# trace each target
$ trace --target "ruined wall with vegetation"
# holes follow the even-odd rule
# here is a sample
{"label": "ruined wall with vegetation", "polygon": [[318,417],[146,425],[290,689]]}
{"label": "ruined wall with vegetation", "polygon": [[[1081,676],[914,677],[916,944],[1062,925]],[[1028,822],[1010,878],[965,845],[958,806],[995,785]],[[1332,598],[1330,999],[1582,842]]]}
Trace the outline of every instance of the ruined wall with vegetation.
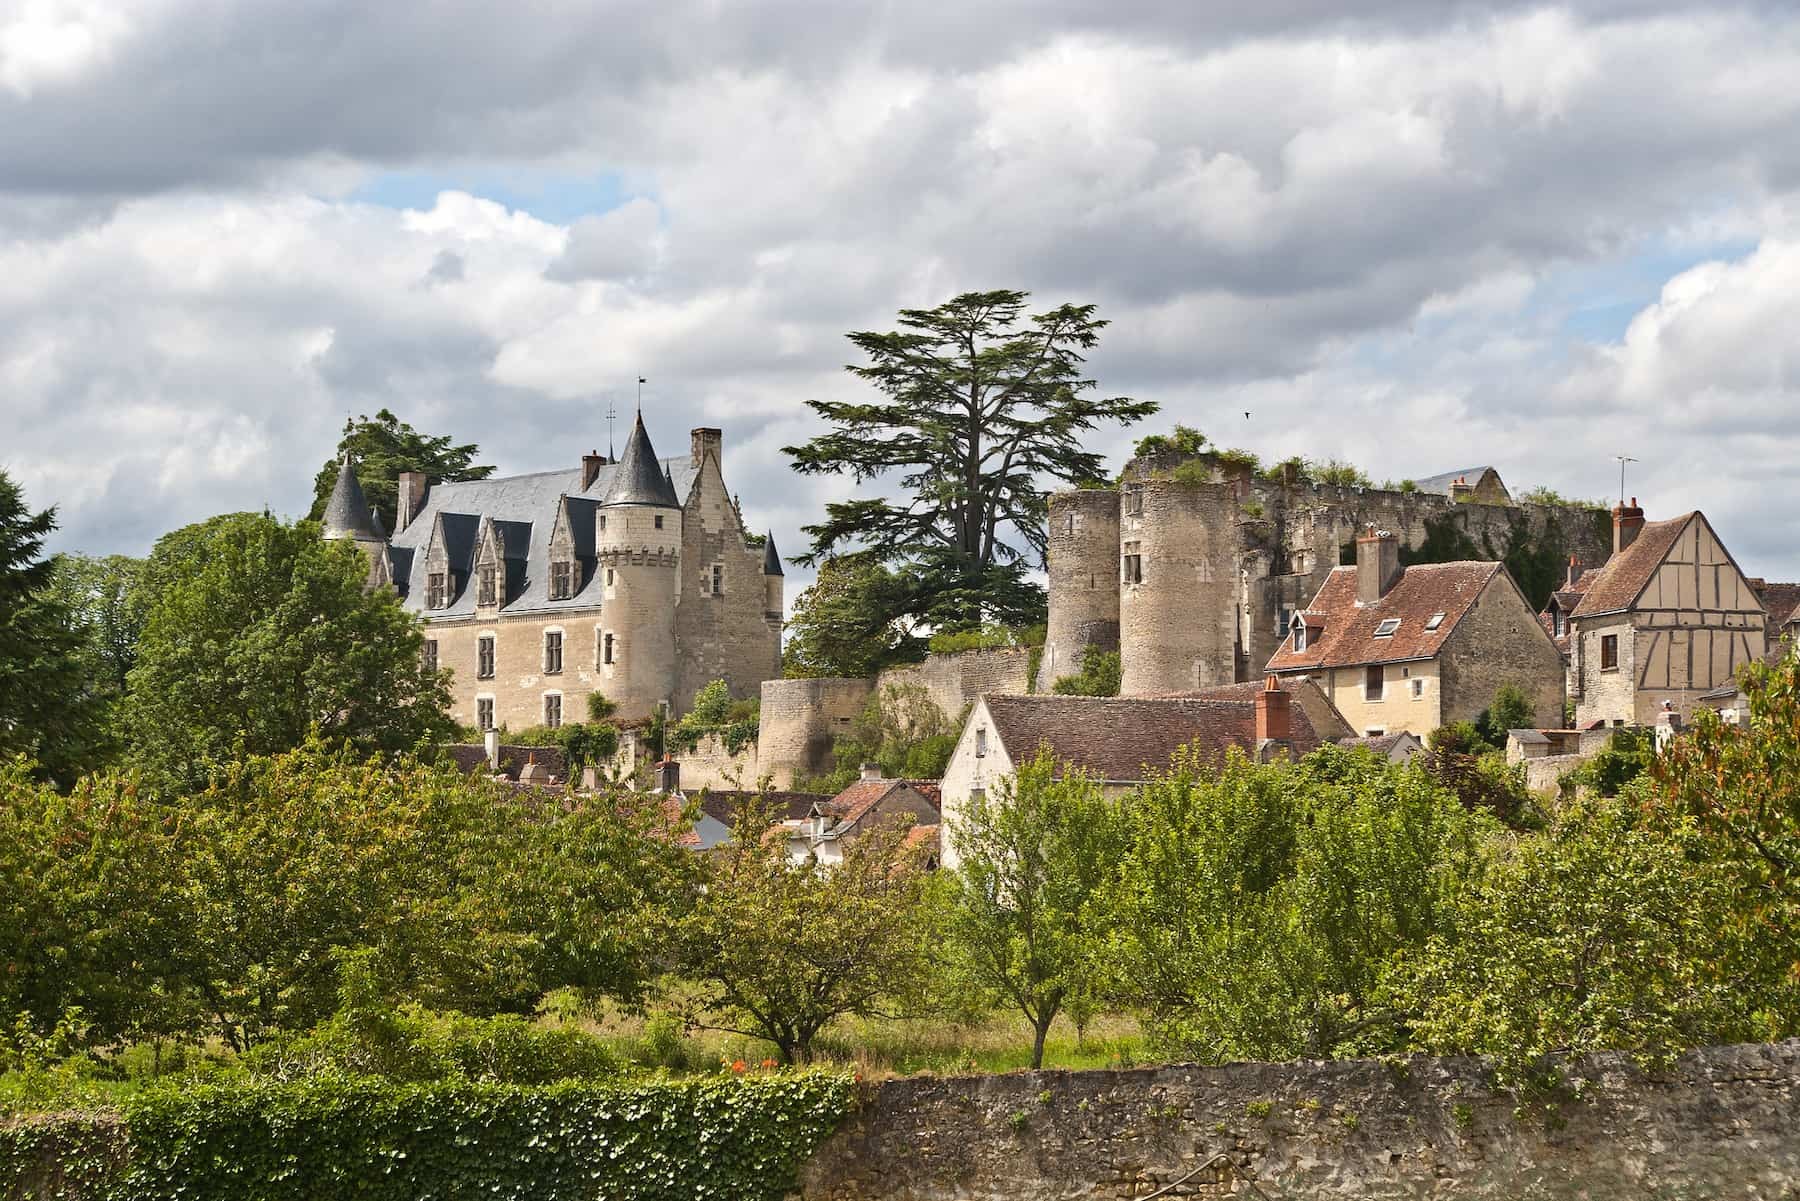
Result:
{"label": "ruined wall with vegetation", "polygon": [[801,1170],[802,1201],[980,1201],[1262,1197],[1317,1201],[1433,1198],[1442,1201],[1583,1197],[1591,1201],[1644,1201],[1655,1198],[1791,1198],[1800,1190],[1800,1044],[1790,1043],[1712,1048],[1687,1055],[1666,1071],[1644,1072],[1623,1055],[1596,1056],[1572,1065],[1559,1092],[1527,1103],[1493,1086],[1478,1059],[1428,1059],[1162,1068],[1095,1072],[1042,1072],[967,1078],[911,1078],[885,1082]]}

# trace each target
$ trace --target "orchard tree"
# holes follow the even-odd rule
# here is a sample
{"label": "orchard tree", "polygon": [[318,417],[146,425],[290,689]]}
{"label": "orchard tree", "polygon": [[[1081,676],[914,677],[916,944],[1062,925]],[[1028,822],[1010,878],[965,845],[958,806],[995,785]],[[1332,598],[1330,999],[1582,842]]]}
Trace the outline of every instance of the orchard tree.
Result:
{"label": "orchard tree", "polygon": [[313,522],[287,525],[266,515],[230,514],[178,530],[159,540],[142,572],[148,603],[126,710],[132,758],[162,781],[181,788],[202,785],[212,767],[245,754],[268,754],[298,747],[314,728],[330,739],[346,738],[363,750],[395,752],[449,737],[448,690],[439,674],[423,666],[421,624],[386,590],[367,591],[364,553],[352,542],[323,540]]}
{"label": "orchard tree", "polygon": [[855,331],[848,336],[866,360],[846,368],[879,394],[872,400],[807,402],[833,428],[807,443],[786,448],[797,471],[807,474],[848,474],[859,484],[896,473],[901,497],[864,497],[828,504],[825,521],[806,528],[813,545],[798,561],[810,565],[846,551],[862,551],[878,562],[895,565],[911,588],[890,603],[888,616],[950,629],[977,628],[985,621],[1026,628],[1042,621],[1043,593],[1024,573],[1041,562],[1047,545],[1045,488],[1091,482],[1102,477],[1102,457],[1089,448],[1103,424],[1131,424],[1156,411],[1155,403],[1094,395],[1097,383],[1084,375],[1084,358],[1107,323],[1095,317],[1095,306],[1068,304],[1027,317],[1025,292],[1005,290],[962,294],[931,310],[901,310],[898,331]]}
{"label": "orchard tree", "polygon": [[44,554],[44,542],[56,525],[54,509],[31,512],[20,487],[0,470],[0,759],[22,754],[34,761],[38,771],[66,784],[82,771],[95,765],[101,741],[100,717],[84,680],[82,656],[87,636],[78,616],[55,590],[58,561]]}
{"label": "orchard tree", "polygon": [[370,505],[388,531],[393,531],[397,507],[397,476],[404,471],[423,472],[435,483],[486,479],[495,467],[473,463],[480,450],[476,444],[454,444],[452,437],[423,435],[384,407],[373,419],[363,416],[347,420],[335,455],[324,463],[315,477],[315,497],[309,516],[313,521],[321,520],[336,480],[344,453],[351,454],[356,465],[357,478]]}
{"label": "orchard tree", "polygon": [[1122,828],[1116,807],[1103,798],[1098,782],[1074,767],[1062,769],[1046,747],[1021,765],[989,796],[974,795],[948,833],[959,862],[950,877],[946,922],[950,968],[982,993],[1024,1014],[1033,1031],[1032,1069],[1042,1067],[1046,1037],[1055,1017],[1067,1006],[1079,1013],[1092,1011],[1108,927],[1096,901],[1098,891],[1120,858]]}
{"label": "orchard tree", "polygon": [[684,973],[693,986],[688,1019],[694,1025],[765,1039],[775,1045],[783,1062],[811,1062],[819,1033],[840,1015],[874,1015],[886,1001],[916,986],[922,974],[927,934],[923,918],[926,877],[922,853],[909,843],[904,823],[880,823],[844,845],[842,861],[827,867],[811,857],[795,865],[766,805],[749,804],[742,809],[730,840],[712,853],[703,891],[677,929],[676,941]]}

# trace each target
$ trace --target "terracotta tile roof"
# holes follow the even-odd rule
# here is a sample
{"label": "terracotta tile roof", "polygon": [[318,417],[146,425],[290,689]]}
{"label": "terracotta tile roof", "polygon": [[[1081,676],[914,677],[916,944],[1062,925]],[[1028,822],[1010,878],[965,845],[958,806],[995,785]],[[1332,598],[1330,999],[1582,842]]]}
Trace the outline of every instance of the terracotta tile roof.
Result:
{"label": "terracotta tile roof", "polygon": [[837,819],[840,825],[851,827],[900,787],[907,787],[919,794],[934,807],[938,807],[940,787],[937,781],[921,781],[895,778],[856,780],[834,797],[818,806],[821,811]]}
{"label": "terracotta tile roof", "polygon": [[1545,607],[1538,615],[1538,622],[1565,656],[1570,653],[1572,629],[1565,620],[1563,635],[1559,636],[1555,633],[1555,623],[1552,614],[1552,602],[1566,617],[1574,612],[1587,589],[1599,578],[1600,569],[1586,569],[1574,583],[1553,592]]}
{"label": "terracotta tile roof", "polygon": [[[1201,699],[1181,697],[1085,697],[1037,695],[983,697],[998,739],[1015,763],[1029,758],[1045,743],[1060,761],[1071,762],[1104,780],[1133,781],[1145,778],[1145,768],[1165,769],[1174,753],[1183,746],[1194,745],[1204,759],[1220,759],[1231,746],[1251,753],[1255,748],[1254,705],[1251,701]],[[1290,708],[1293,751],[1298,757],[1316,748],[1320,741],[1302,707]]]}
{"label": "terracotta tile roof", "polygon": [[[1326,693],[1315,681],[1298,677],[1278,677],[1277,682],[1282,690],[1289,694],[1293,705],[1303,707],[1320,742],[1352,736],[1357,733],[1332,703]],[[1258,680],[1161,695],[1172,698],[1253,702],[1257,694],[1265,688],[1266,680]]]}
{"label": "terracotta tile roof", "polygon": [[1585,591],[1573,615],[1582,618],[1627,609],[1635,602],[1661,562],[1686,526],[1697,514],[1691,512],[1676,518],[1645,524],[1632,544],[1611,557],[1599,571],[1598,577]]}
{"label": "terracotta tile roof", "polygon": [[[1309,627],[1322,618],[1323,630],[1308,639],[1306,650],[1295,651],[1290,637],[1270,659],[1266,670],[1280,672],[1433,658],[1489,583],[1504,569],[1498,562],[1467,561],[1406,566],[1386,594],[1373,604],[1357,606],[1355,566],[1334,568],[1305,613]],[[1375,637],[1378,626],[1394,618],[1400,623],[1391,636]],[[1435,629],[1427,630],[1426,625],[1440,612],[1445,616]]]}
{"label": "terracotta tile roof", "polygon": [[1777,638],[1782,627],[1800,616],[1800,583],[1766,583],[1760,593],[1760,598],[1768,614],[1770,640]]}
{"label": "terracotta tile roof", "polygon": [[699,805],[705,813],[727,826],[734,826],[739,813],[745,805],[759,796],[763,798],[775,820],[794,820],[808,816],[815,804],[827,801],[828,796],[821,794],[786,791],[771,791],[764,793],[746,790],[705,790],[700,794]]}

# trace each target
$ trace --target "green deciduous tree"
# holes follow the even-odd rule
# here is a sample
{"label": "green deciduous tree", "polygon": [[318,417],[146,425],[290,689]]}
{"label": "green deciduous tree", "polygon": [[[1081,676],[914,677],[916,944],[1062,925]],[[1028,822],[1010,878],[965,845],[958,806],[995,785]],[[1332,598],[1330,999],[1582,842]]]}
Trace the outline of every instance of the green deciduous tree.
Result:
{"label": "green deciduous tree", "polygon": [[1106,651],[1092,645],[1083,647],[1080,670],[1076,675],[1059,677],[1053,682],[1051,692],[1060,695],[1093,696],[1118,696],[1122,676],[1122,662],[1118,651]]}
{"label": "green deciduous tree", "polygon": [[475,443],[456,445],[450,437],[423,435],[384,407],[373,419],[363,416],[347,420],[335,455],[320,467],[315,479],[315,498],[308,517],[315,521],[321,519],[338,475],[341,456],[348,451],[353,457],[359,482],[370,505],[389,532],[393,531],[397,499],[397,476],[404,471],[424,472],[434,483],[486,479],[495,469],[490,465],[476,465],[473,461],[480,450]]}
{"label": "green deciduous tree", "polygon": [[1120,858],[1122,829],[1116,808],[1103,798],[1098,783],[1076,768],[1062,769],[1046,748],[1002,780],[993,794],[972,797],[948,833],[958,861],[950,880],[946,922],[948,966],[982,992],[1021,1012],[1033,1028],[1032,1069],[1042,1067],[1045,1041],[1053,1020],[1067,1006],[1090,1013],[1095,1001],[1107,926],[1095,896]]}
{"label": "green deciduous tree", "polygon": [[31,758],[42,772],[65,783],[95,763],[101,743],[100,717],[84,677],[82,656],[87,636],[78,616],[55,590],[57,561],[43,554],[44,541],[55,527],[55,510],[30,511],[21,488],[0,470],[0,758],[22,753]]}
{"label": "green deciduous tree", "polygon": [[348,541],[323,541],[312,522],[287,525],[266,516],[233,513],[178,530],[160,539],[144,568],[143,583],[149,601],[126,709],[133,760],[167,783],[198,787],[212,767],[240,754],[267,754],[300,745],[314,727],[330,738],[346,737],[364,749],[393,752],[450,736],[447,687],[422,661],[420,624],[387,590],[365,591],[367,567],[360,550]]}
{"label": "green deciduous tree", "polygon": [[1382,1001],[1378,987],[1391,961],[1431,935],[1446,889],[1473,854],[1473,832],[1482,825],[1420,771],[1388,765],[1371,756],[1329,749],[1296,764],[1251,765],[1235,752],[1217,769],[1185,752],[1129,802],[1125,815],[1133,838],[1108,889],[1114,928],[1114,995],[1142,1011],[1158,1040],[1174,1051],[1209,1061],[1237,1058],[1277,1058],[1389,1047],[1398,1040],[1400,1015]]}
{"label": "green deciduous tree", "polygon": [[877,762],[889,778],[939,779],[953,752],[963,722],[951,722],[923,686],[915,684],[886,684],[868,700],[861,714],[833,744],[833,769],[821,777],[797,782],[808,791],[835,794],[856,780],[863,762]]}
{"label": "green deciduous tree", "polygon": [[1027,559],[1041,560],[1046,545],[1044,490],[1057,481],[1073,485],[1100,478],[1103,459],[1088,447],[1103,423],[1132,423],[1155,411],[1154,403],[1094,396],[1095,382],[1084,375],[1084,358],[1105,326],[1092,305],[1067,305],[1026,317],[1026,293],[1002,290],[961,294],[933,310],[901,310],[899,331],[856,331],[848,337],[867,359],[847,369],[880,393],[874,401],[809,401],[808,405],[834,428],[805,444],[786,448],[800,473],[850,475],[859,483],[898,472],[903,498],[865,497],[828,504],[825,520],[807,528],[814,544],[799,561],[813,564],[848,547],[863,550],[877,561],[902,565],[908,595],[888,616],[950,628],[978,627],[985,620],[1026,627],[1042,621],[1042,593],[1022,573]]}
{"label": "green deciduous tree", "polygon": [[689,1018],[694,1024],[763,1038],[774,1044],[784,1062],[810,1062],[817,1036],[833,1019],[846,1014],[871,1015],[896,995],[916,987],[924,962],[927,926],[923,919],[926,878],[922,853],[907,842],[908,829],[903,823],[879,823],[844,846],[841,862],[827,866],[810,857],[798,864],[789,861],[785,838],[770,832],[770,810],[752,803],[741,812],[731,840],[713,853],[702,894],[677,928],[682,970],[692,984]]}

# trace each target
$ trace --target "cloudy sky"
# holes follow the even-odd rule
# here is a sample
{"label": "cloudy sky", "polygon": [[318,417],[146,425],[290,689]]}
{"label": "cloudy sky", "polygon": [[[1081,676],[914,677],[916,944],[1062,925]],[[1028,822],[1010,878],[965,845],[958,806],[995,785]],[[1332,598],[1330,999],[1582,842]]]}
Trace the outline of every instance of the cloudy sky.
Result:
{"label": "cloudy sky", "polygon": [[[1750,573],[1800,579],[1793,482],[1800,442],[1800,13],[1795,6],[1612,0],[1556,7],[1421,0],[1262,0],[1256,4],[1047,0],[725,0],[598,4],[0,0],[0,465],[62,514],[61,549],[142,553],[163,530],[230,508],[299,513],[346,416],[387,406],[423,429],[477,441],[503,472],[562,467],[605,440],[608,403],[628,413],[638,373],[654,438],[673,454],[696,424],[724,427],[728,481],[785,550],[843,483],[790,478],[778,448],[810,433],[804,398],[851,395],[844,334],[971,288],[1026,287],[1045,304],[1091,300],[1114,322],[1092,364],[1106,391],[1159,400],[1158,429],[1178,421],[1265,455],[1350,458],[1380,480],[1493,462],[1509,483],[1601,498],[1617,492],[1617,453],[1636,457],[1628,486],[1655,517],[1703,506]],[[1113,460],[1142,429],[1103,436]]]}

